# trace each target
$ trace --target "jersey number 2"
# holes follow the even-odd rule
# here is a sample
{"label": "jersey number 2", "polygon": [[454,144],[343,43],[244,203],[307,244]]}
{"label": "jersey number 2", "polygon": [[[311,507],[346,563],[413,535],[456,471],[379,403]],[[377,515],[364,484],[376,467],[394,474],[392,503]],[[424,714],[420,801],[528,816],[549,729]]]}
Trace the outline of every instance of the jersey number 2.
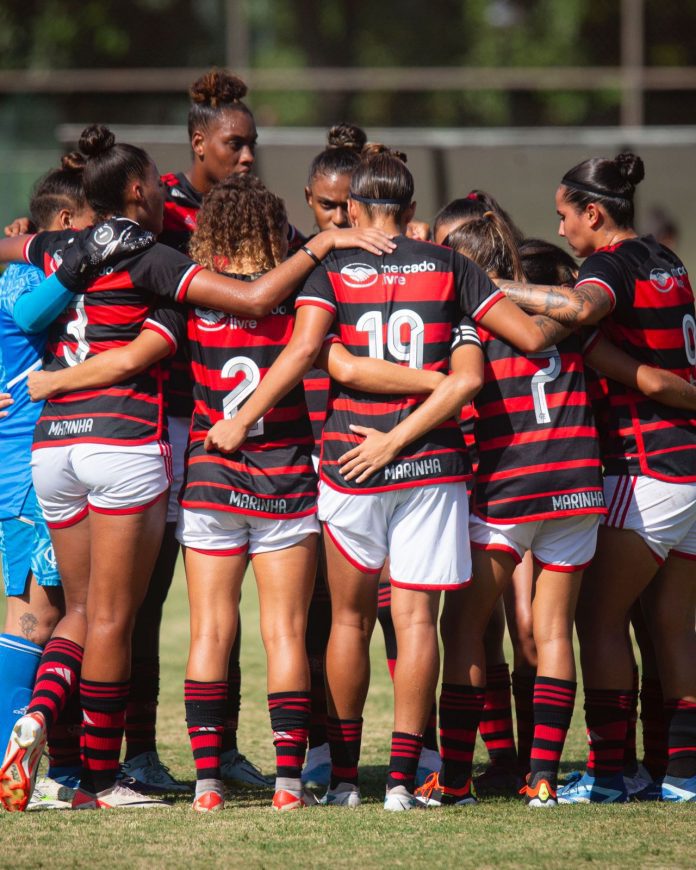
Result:
{"label": "jersey number 2", "polygon": [[[254,391],[260,385],[261,377],[259,369],[253,360],[242,356],[232,358],[226,362],[221,371],[221,379],[236,379],[241,373],[242,377],[236,385],[223,399],[223,414],[226,419],[231,419],[238,413],[239,407]],[[251,428],[248,433],[248,437],[264,435],[264,421],[261,417]]]}
{"label": "jersey number 2", "polygon": [[541,353],[528,355],[530,359],[548,358],[548,365],[538,370],[533,376],[531,382],[532,395],[537,424],[549,424],[551,420],[544,385],[557,379],[561,371],[561,359],[557,350],[554,346]]}

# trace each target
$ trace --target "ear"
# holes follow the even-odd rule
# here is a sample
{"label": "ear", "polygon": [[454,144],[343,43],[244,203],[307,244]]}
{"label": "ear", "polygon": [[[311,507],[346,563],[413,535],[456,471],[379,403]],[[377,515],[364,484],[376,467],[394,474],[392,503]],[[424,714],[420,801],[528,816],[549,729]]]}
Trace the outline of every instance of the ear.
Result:
{"label": "ear", "polygon": [[62,208],[58,213],[55,219],[60,227],[60,228],[64,229],[68,229],[72,227],[73,214],[68,208]]}
{"label": "ear", "polygon": [[309,207],[312,208],[312,200],[313,198],[310,186],[305,186],[304,190],[306,202]]}
{"label": "ear", "polygon": [[349,221],[351,226],[357,226],[360,214],[360,204],[350,198],[348,199],[347,208]]}
{"label": "ear", "polygon": [[591,202],[586,206],[585,213],[589,227],[594,230],[600,225],[603,219],[603,215],[600,209],[596,203]]}
{"label": "ear", "polygon": [[139,205],[143,204],[145,202],[146,198],[142,180],[136,178],[131,181],[127,189],[129,195],[128,198],[132,202]]}
{"label": "ear", "polygon": [[206,142],[204,133],[199,130],[195,130],[191,138],[191,148],[198,159],[202,161],[204,159]]}

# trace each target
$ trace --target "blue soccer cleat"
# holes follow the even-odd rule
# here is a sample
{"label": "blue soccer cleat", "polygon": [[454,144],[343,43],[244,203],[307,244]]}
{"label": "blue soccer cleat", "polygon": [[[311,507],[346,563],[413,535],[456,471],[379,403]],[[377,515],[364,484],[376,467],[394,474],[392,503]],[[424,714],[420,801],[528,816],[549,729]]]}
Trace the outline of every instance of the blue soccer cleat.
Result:
{"label": "blue soccer cleat", "polygon": [[564,785],[558,789],[557,798],[559,804],[598,803],[626,803],[628,798],[623,776],[621,772],[609,777],[595,777],[586,772],[578,779]]}
{"label": "blue soccer cleat", "polygon": [[666,802],[696,802],[696,775],[688,778],[683,778],[671,776],[665,776],[662,782],[662,800]]}

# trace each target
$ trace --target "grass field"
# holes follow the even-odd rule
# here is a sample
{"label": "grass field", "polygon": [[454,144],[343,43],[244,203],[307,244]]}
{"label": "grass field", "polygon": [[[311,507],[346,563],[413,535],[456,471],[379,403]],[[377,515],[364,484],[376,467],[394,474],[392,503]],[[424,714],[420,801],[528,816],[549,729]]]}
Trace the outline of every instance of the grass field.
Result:
{"label": "grass field", "polygon": [[[563,807],[553,812],[529,811],[517,800],[488,800],[475,807],[387,815],[381,808],[391,726],[391,691],[379,627],[373,645],[373,681],[366,711],[362,764],[363,806],[357,811],[323,808],[280,815],[270,809],[270,792],[231,792],[224,813],[202,817],[190,811],[190,798],[178,799],[172,809],[144,812],[54,812],[2,815],[0,819],[0,847],[5,868],[105,868],[302,867],[540,867],[564,864],[605,867],[694,867],[696,863],[696,805],[635,804],[612,807]],[[178,777],[191,782],[194,774],[183,718],[183,671],[189,641],[184,578],[180,569],[167,604],[162,635],[163,666],[159,734],[160,755]],[[243,692],[239,748],[267,772],[273,771],[273,750],[265,698],[265,660],[258,634],[257,598],[252,576],[246,580],[242,607],[244,623],[242,658]],[[576,709],[562,768],[578,767],[586,757],[581,701]],[[484,754],[478,746],[477,761],[483,764]]]}

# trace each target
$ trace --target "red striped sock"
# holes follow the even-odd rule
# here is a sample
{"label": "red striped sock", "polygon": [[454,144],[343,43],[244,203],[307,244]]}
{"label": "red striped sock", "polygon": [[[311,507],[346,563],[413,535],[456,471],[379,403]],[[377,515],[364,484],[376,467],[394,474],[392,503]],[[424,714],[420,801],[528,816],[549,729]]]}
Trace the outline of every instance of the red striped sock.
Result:
{"label": "red striped sock", "polygon": [[49,776],[53,768],[81,768],[82,709],[80,703],[79,692],[73,692],[69,698],[64,708],[48,734],[47,752],[49,757]]}
{"label": "red striped sock", "polygon": [[512,703],[510,671],[507,663],[487,667],[487,678],[484,707],[482,712],[479,730],[493,764],[515,767],[517,762],[512,719]]}
{"label": "red striped sock", "polygon": [[423,735],[393,731],[391,739],[391,752],[387,776],[387,788],[390,789],[397,786],[404,786],[408,792],[413,792],[416,771],[423,743]]}
{"label": "red striped sock", "polygon": [[667,748],[668,728],[661,684],[659,678],[642,677],[640,700],[640,713],[643,731],[644,765],[654,779],[663,779],[667,766]]}
{"label": "red striped sock", "polygon": [[228,690],[227,683],[223,681],[215,682],[205,682],[186,679],[184,685],[186,720],[196,771],[197,780],[210,779],[221,780],[220,759],[222,751],[224,722],[225,712],[227,708]]}
{"label": "red striped sock", "polygon": [[638,706],[639,672],[638,667],[634,664],[633,671],[632,689],[630,695],[630,706],[624,755],[624,769],[628,771],[634,770],[637,765],[636,736],[638,715]]}
{"label": "red striped sock", "polygon": [[360,755],[363,719],[339,719],[328,715],[327,720],[327,735],[329,740],[332,763],[331,782],[329,787],[334,788],[342,782],[358,785],[358,764]]}
{"label": "red striped sock", "polygon": [[310,693],[306,691],[268,693],[268,704],[273,732],[273,740],[276,751],[276,776],[283,779],[297,780],[299,785],[302,766],[304,762],[308,738],[311,701]]}
{"label": "red striped sock", "polygon": [[585,688],[585,714],[589,747],[589,755],[587,769],[590,774],[597,777],[608,777],[622,771],[626,736],[631,700],[631,690],[597,689]]}
{"label": "red striped sock", "polygon": [[536,672],[533,670],[526,672],[512,671],[512,689],[515,702],[515,707],[517,730],[517,751],[519,770],[521,774],[526,775],[530,768],[530,758],[534,727],[534,712],[533,697]]}
{"label": "red striped sock", "polygon": [[682,778],[689,778],[696,775],[696,703],[686,699],[675,699],[665,702],[665,708],[669,721],[668,742],[668,754],[667,775]]}
{"label": "red striped sock", "polygon": [[130,690],[126,712],[126,724],[125,728],[126,748],[125,759],[130,759],[145,752],[156,751],[156,726],[159,690],[160,665],[158,656],[134,658],[132,662]]}
{"label": "red striped sock", "polygon": [[439,783],[454,789],[463,788],[471,776],[472,765],[475,742],[485,698],[485,694],[482,688],[466,685],[443,683],[439,703],[440,741],[442,764]]}
{"label": "red striped sock", "polygon": [[44,649],[39,666],[32,696],[26,712],[41,712],[45,718],[48,732],[50,732],[71,695],[78,689],[83,656],[83,648],[72,641],[61,637],[55,637],[50,640]]}
{"label": "red striped sock", "polygon": [[129,688],[129,682],[98,682],[81,678],[80,683],[80,695],[83,712],[83,768],[80,788],[93,793],[109,788],[115,783],[119,768],[119,760],[124,731],[126,707]]}
{"label": "red striped sock", "polygon": [[532,775],[542,772],[557,774],[560,761],[573,712],[577,685],[575,681],[567,681],[538,675],[535,682],[534,699],[535,727],[530,759],[530,771]]}

